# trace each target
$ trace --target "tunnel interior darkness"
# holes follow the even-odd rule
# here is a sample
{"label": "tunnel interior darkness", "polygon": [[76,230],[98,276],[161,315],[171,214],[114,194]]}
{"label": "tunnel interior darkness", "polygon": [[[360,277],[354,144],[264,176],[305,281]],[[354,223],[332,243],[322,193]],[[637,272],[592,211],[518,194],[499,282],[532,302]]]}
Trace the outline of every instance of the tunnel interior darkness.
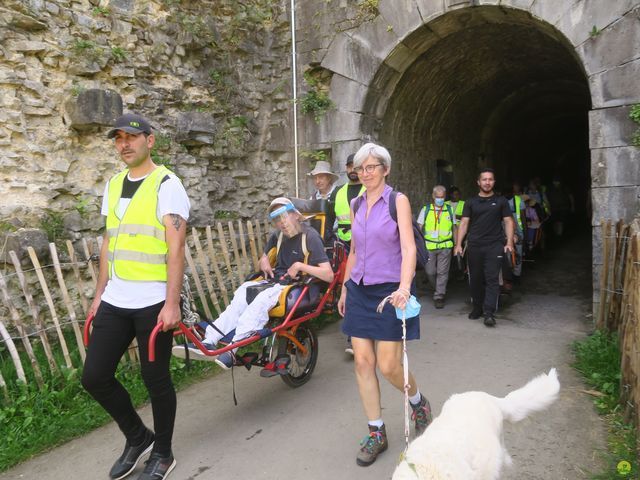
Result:
{"label": "tunnel interior darkness", "polygon": [[590,94],[584,71],[570,44],[558,31],[521,10],[484,6],[459,10],[443,15],[410,35],[402,42],[417,53],[415,61],[400,75],[393,76],[381,69],[373,83],[379,87],[369,95],[387,94],[382,109],[379,100],[369,102],[369,117],[375,117],[369,132],[390,149],[393,159],[391,183],[410,194],[415,207],[430,195],[431,187],[438,181],[458,185],[466,197],[478,191],[474,180],[479,167],[488,166],[496,170],[499,188],[507,190],[514,179],[524,183],[537,175],[548,185],[554,176],[561,178],[574,194],[578,208],[586,206],[590,183],[588,132],[588,112],[591,106]]}

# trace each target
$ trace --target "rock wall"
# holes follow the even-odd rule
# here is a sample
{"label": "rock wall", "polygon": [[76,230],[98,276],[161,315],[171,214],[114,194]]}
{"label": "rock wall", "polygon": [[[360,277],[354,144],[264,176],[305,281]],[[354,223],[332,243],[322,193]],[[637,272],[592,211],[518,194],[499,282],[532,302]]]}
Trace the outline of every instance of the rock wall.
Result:
{"label": "rock wall", "polygon": [[135,111],[148,117],[157,129],[154,161],[169,165],[182,179],[192,202],[192,225],[210,224],[215,218],[250,217],[263,214],[265,203],[275,195],[291,194],[294,184],[290,132],[290,33],[285,0],[255,0],[244,2],[227,0],[4,0],[0,5],[0,225],[0,231],[23,226],[44,226],[46,230],[64,227],[72,238],[101,227],[102,221],[98,213],[105,182],[122,167],[111,142],[104,135],[109,125],[123,112]]}

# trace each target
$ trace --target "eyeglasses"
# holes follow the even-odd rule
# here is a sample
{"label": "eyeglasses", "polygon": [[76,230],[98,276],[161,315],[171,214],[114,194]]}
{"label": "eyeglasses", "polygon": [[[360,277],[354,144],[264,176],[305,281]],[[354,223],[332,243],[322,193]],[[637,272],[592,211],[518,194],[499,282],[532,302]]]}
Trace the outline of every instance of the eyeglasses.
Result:
{"label": "eyeglasses", "polygon": [[379,163],[381,164],[371,164],[364,167],[361,167],[361,166],[353,168],[353,171],[358,174],[360,174],[366,171],[366,173],[370,174],[374,173],[375,169],[380,166],[384,166],[384,164]]}

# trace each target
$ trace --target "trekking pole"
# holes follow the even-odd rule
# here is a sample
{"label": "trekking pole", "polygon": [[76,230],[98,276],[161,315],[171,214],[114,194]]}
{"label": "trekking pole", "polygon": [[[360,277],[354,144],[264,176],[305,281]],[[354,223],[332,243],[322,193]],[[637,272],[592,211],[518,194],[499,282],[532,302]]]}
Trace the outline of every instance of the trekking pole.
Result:
{"label": "trekking pole", "polygon": [[406,332],[406,318],[405,309],[403,309],[402,322],[402,329],[403,333],[402,337],[403,343],[403,363],[404,385],[404,424],[405,446],[405,453],[409,445],[410,427],[409,400],[409,373],[407,349]]}
{"label": "trekking pole", "polygon": [[[406,311],[403,307],[402,312],[402,330],[403,352],[403,364],[404,386],[404,425],[405,447],[404,452],[406,452],[409,446],[410,426],[409,401],[409,391],[410,387],[409,380],[409,372],[406,335]],[[391,300],[391,295],[382,300],[376,309],[377,313],[381,313],[386,303]]]}

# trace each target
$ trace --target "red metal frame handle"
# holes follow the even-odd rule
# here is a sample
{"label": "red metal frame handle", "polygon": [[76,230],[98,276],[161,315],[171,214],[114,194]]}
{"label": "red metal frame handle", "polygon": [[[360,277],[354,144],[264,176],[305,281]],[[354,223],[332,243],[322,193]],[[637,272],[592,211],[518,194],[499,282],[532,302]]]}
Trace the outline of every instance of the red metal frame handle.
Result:
{"label": "red metal frame handle", "polygon": [[87,347],[89,346],[90,337],[90,333],[92,322],[94,318],[94,314],[90,314],[86,319],[85,321],[83,335],[84,346]]}

